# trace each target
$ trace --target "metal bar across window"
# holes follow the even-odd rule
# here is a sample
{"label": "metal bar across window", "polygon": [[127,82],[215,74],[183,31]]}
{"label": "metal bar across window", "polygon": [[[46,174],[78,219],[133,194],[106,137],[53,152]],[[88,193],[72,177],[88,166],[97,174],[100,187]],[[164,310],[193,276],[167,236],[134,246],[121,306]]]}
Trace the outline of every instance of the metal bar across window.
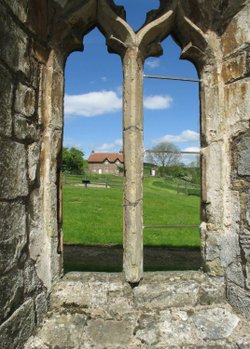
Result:
{"label": "metal bar across window", "polygon": [[157,151],[151,150],[145,150],[146,153],[165,153],[180,154],[189,154],[193,155],[195,154],[199,155],[202,153],[199,151],[162,151],[158,150],[160,151],[156,150]]}
{"label": "metal bar across window", "polygon": [[176,229],[189,228],[198,228],[201,226],[197,225],[171,225],[161,226],[157,226],[151,225],[153,226],[144,226],[144,229],[173,229],[178,228]]}
{"label": "metal bar across window", "polygon": [[199,83],[203,81],[199,79],[186,78],[174,77],[159,75],[144,75],[144,78],[161,79],[171,80],[178,81],[188,82]]}

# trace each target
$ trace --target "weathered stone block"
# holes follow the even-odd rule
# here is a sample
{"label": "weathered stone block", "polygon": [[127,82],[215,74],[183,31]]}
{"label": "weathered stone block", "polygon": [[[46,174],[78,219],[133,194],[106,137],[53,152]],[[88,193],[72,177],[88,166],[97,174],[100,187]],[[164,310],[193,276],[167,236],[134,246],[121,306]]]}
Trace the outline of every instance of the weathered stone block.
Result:
{"label": "weathered stone block", "polygon": [[[223,189],[225,185],[222,175],[223,169],[223,165],[225,162],[225,151],[224,146],[222,142],[214,142],[204,149],[204,157],[206,165],[205,169],[204,178],[206,189],[206,212],[207,222],[214,225],[214,230],[222,228],[223,222],[221,218],[223,217]],[[210,176],[211,173],[216,173],[216,176]]]}
{"label": "weathered stone block", "polygon": [[49,349],[49,346],[43,342],[40,338],[34,337],[30,337],[28,341],[25,343],[25,347],[23,348],[28,349]]}
{"label": "weathered stone block", "polygon": [[52,348],[55,342],[59,349],[77,348],[81,342],[82,335],[83,329],[86,324],[87,317],[83,314],[69,314],[62,315],[56,314],[51,318],[46,320],[41,331],[41,338]]}
{"label": "weathered stone block", "polygon": [[170,310],[160,311],[160,319],[159,328],[161,336],[163,343],[168,343],[169,346],[173,346],[176,345],[180,346],[181,344],[186,343],[190,344],[194,343],[194,337],[192,334],[193,330],[192,327],[188,321],[188,316],[186,312],[182,311],[176,312],[176,314],[172,315]]}
{"label": "weathered stone block", "polygon": [[61,275],[62,277],[63,269],[63,254],[58,252],[58,248],[59,244],[58,240],[58,236],[54,237],[53,236],[50,240],[51,251],[50,255],[51,263],[51,274],[53,281],[54,282],[58,280]]}
{"label": "weathered stone block", "polygon": [[1,245],[0,264],[0,273],[4,273],[13,268],[17,263],[19,259],[22,255],[23,253],[23,249],[27,241],[27,238],[28,237],[24,236],[20,238],[19,239],[15,238],[4,241]]}
{"label": "weathered stone block", "polygon": [[238,191],[236,191],[228,190],[224,195],[224,223],[226,227],[230,227],[230,231],[231,232],[227,231],[227,234],[231,234],[233,240],[237,235],[239,231],[239,224],[240,220],[241,208],[240,195]]}
{"label": "weathered stone block", "polygon": [[55,127],[62,128],[63,122],[63,95],[64,81],[63,74],[58,72],[54,72],[52,79],[53,98],[53,102],[51,106],[52,110],[53,120]]}
{"label": "weathered stone block", "polygon": [[210,282],[206,284],[204,283],[201,284],[200,297],[200,301],[199,301],[201,305],[217,304],[221,304],[225,303],[225,287],[223,278],[221,278],[211,277],[209,280]]}
{"label": "weathered stone block", "polygon": [[245,281],[245,279],[243,273],[243,267],[240,262],[236,260],[228,266],[226,270],[226,274],[227,278],[229,281],[234,283],[239,286],[244,287]]}
{"label": "weathered stone block", "polygon": [[237,79],[243,78],[246,73],[246,54],[244,51],[244,53],[236,57],[225,62],[222,69],[222,75],[224,79],[224,82],[227,83],[233,81]]}
{"label": "weathered stone block", "polygon": [[8,71],[1,65],[0,66],[0,92],[1,90],[0,99],[0,133],[1,133],[6,136],[10,136],[12,131],[12,114],[11,116],[12,107],[13,87],[12,78]]}
{"label": "weathered stone block", "polygon": [[[81,280],[74,282],[69,281],[64,284],[61,283],[56,286],[53,293],[51,297],[51,303],[53,306],[53,308],[60,308],[64,303],[66,307],[76,303],[78,307],[83,309],[86,308],[101,308],[108,304],[108,294],[107,296],[108,289],[108,285],[97,280],[96,279],[96,283],[92,278],[92,282],[90,283],[86,279],[84,283]],[[93,285],[95,287],[95,291],[93,294]],[[69,290],[71,295],[69,299],[69,297]]]}
{"label": "weathered stone block", "polygon": [[41,190],[42,189],[38,188],[34,190],[33,190],[30,195],[29,208],[29,221],[32,226],[32,222],[33,222],[35,227],[40,226],[41,222],[42,206],[42,195]]}
{"label": "weathered stone block", "polygon": [[34,263],[30,262],[30,259],[28,263],[27,261],[24,266],[23,274],[24,280],[24,293],[26,297],[30,296],[33,293],[38,289],[42,287],[42,284],[37,275]]}
{"label": "weathered stone block", "polygon": [[241,248],[244,253],[244,258],[248,261],[250,261],[250,230],[248,229],[243,229],[240,233],[240,242]]}
{"label": "weathered stone block", "polygon": [[237,256],[241,255],[240,254],[240,251],[238,234],[233,231],[231,231],[228,229],[225,234],[224,233],[221,237],[221,242],[220,246],[221,250],[220,256],[221,258],[221,262],[222,266],[226,268],[228,266],[233,263],[237,263]]}
{"label": "weathered stone block", "polygon": [[248,203],[246,213],[246,219],[249,226],[250,226],[250,189],[248,192]]}
{"label": "weathered stone block", "polygon": [[246,281],[246,285],[249,291],[250,289],[250,259],[249,259],[246,264],[246,275],[247,279]]}
{"label": "weathered stone block", "polygon": [[26,224],[25,205],[17,202],[8,203],[4,202],[0,202],[0,242],[16,237],[16,238],[25,236],[26,231]]}
{"label": "weathered stone block", "polygon": [[215,259],[220,257],[220,251],[221,237],[219,233],[215,231],[207,231],[205,236],[204,239],[206,239],[205,250],[206,261],[211,261]]}
{"label": "weathered stone block", "polygon": [[15,119],[14,120],[14,133],[16,137],[17,138],[21,140],[35,141],[38,140],[39,134],[37,128],[34,124],[29,122],[26,118],[22,117],[23,116],[16,115]]}
{"label": "weathered stone block", "polygon": [[47,293],[43,292],[36,297],[35,302],[36,318],[38,326],[40,324],[41,324],[48,310],[48,297]]}
{"label": "weathered stone block", "polygon": [[21,83],[19,83],[16,90],[15,101],[15,110],[16,112],[28,117],[32,116],[35,110],[35,90]]}
{"label": "weathered stone block", "polygon": [[60,153],[62,145],[62,131],[55,130],[51,136],[52,137],[51,142],[52,146],[50,147],[51,155],[50,153],[51,158],[51,162],[50,173],[51,183],[57,183],[58,179],[57,177],[58,175],[58,162],[57,164],[58,154]]}
{"label": "weathered stone block", "polygon": [[44,212],[45,212],[47,219],[48,224],[47,227],[47,235],[50,237],[57,237],[58,235],[58,226],[56,217],[57,217],[58,204],[57,199],[58,201],[58,189],[56,184],[52,183],[51,184],[51,185],[47,187],[47,189],[45,192],[45,199],[49,204],[50,205],[46,205]]}
{"label": "weathered stone block", "polygon": [[241,138],[237,145],[238,166],[238,174],[244,176],[250,176],[250,134],[243,134]]}
{"label": "weathered stone block", "polygon": [[6,322],[1,325],[0,330],[0,338],[1,348],[16,349],[21,349],[26,340],[30,337],[35,325],[35,317],[33,300],[29,299],[19,308],[18,308]]}
{"label": "weathered stone block", "polygon": [[1,23],[0,22],[1,30],[0,42],[1,54],[1,58],[9,67],[15,71],[20,71],[26,75],[26,76],[30,76],[30,69],[28,59],[28,38],[24,31],[19,27],[16,24],[9,15],[4,6],[0,3]]}
{"label": "weathered stone block", "polygon": [[40,145],[37,143],[32,143],[28,148],[28,164],[29,168],[28,171],[29,175],[29,179],[33,182],[36,178],[37,173],[38,171],[40,156]]}
{"label": "weathered stone block", "polygon": [[158,341],[159,335],[159,329],[157,325],[155,316],[152,316],[152,314],[144,314],[139,318],[138,323],[138,328],[135,334],[136,338],[139,338],[140,341],[142,341],[148,345],[149,345],[154,348]]}
{"label": "weathered stone block", "polygon": [[29,1],[28,15],[29,14],[27,22],[28,22],[29,29],[34,32],[37,36],[41,38],[41,41],[46,41],[46,40],[48,33],[48,23],[50,18],[49,15],[48,7],[50,7],[50,5],[48,1],[33,0],[31,4]]}
{"label": "weathered stone block", "polygon": [[211,261],[206,261],[205,270],[210,274],[208,275],[217,276],[224,276],[224,270],[221,264],[221,262],[220,258],[217,258]]}
{"label": "weathered stone block", "polygon": [[11,8],[14,14],[18,17],[20,21],[24,22],[26,21],[28,12],[27,11],[27,7],[29,0],[15,1],[17,0],[8,0],[8,4]]}
{"label": "weathered stone block", "polygon": [[1,174],[0,189],[0,198],[11,199],[22,196],[27,196],[28,192],[28,188],[26,158],[26,150],[24,145],[16,142],[5,142],[2,140],[0,140],[0,150],[1,148],[0,157]]}
{"label": "weathered stone block", "polygon": [[222,37],[221,43],[221,47],[223,51],[224,55],[228,55],[234,51],[239,47],[250,41],[249,34],[249,28],[248,24],[249,20],[249,6],[245,6],[245,8],[236,15],[234,17],[230,22],[225,32]]}
{"label": "weathered stone block", "polygon": [[29,251],[30,257],[35,263],[36,272],[38,277],[44,284],[49,289],[51,285],[51,274],[50,276],[51,264],[50,256],[51,248],[49,238],[46,231],[43,226],[41,216],[41,201],[40,190],[36,189],[31,193],[30,198],[30,203],[29,212],[30,210],[29,219],[30,232],[29,241]]}
{"label": "weathered stone block", "polygon": [[133,336],[133,328],[135,325],[131,319],[116,321],[112,320],[106,321],[99,319],[88,321],[87,334],[90,338],[91,342],[97,347],[104,346],[117,346],[123,346],[130,342]]}
{"label": "weathered stone block", "polygon": [[[218,88],[217,76],[215,74],[214,78],[211,78],[210,71],[208,76],[206,75],[202,77],[205,83],[204,90],[203,103],[204,103],[203,107],[206,112],[206,117],[203,121],[203,125],[202,130],[205,135],[207,143],[210,143],[221,139],[221,123],[223,116],[220,110],[218,101],[220,97],[219,94],[220,92]],[[210,86],[214,84],[216,85],[214,87]]]}
{"label": "weathered stone block", "polygon": [[[158,288],[159,287],[150,288],[149,285],[142,285],[134,290],[135,301],[137,305],[144,304],[145,309],[147,307],[152,309],[160,307],[158,306],[164,303],[164,307],[174,307],[187,305],[190,306],[194,306],[198,301],[200,289],[198,283],[192,283],[183,280],[180,284],[174,283],[170,283]],[[174,299],[171,295],[175,294]]]}
{"label": "weathered stone block", "polygon": [[225,102],[224,107],[226,118],[226,122],[229,126],[231,134],[239,134],[245,131],[248,127],[250,107],[249,103],[245,103],[241,102],[250,100],[250,84],[247,79],[243,79],[245,80],[240,80],[236,82],[225,86],[224,93]]}
{"label": "weathered stone block", "polygon": [[236,315],[231,312],[225,310],[225,309],[217,307],[213,309],[197,310],[195,314],[191,317],[199,334],[202,339],[211,340],[223,339],[229,337],[238,324],[240,320]]}
{"label": "weathered stone block", "polygon": [[23,303],[23,280],[22,271],[20,270],[14,270],[7,274],[7,275],[0,278],[0,306],[1,310],[0,315],[0,323],[2,323],[10,313],[13,309],[13,308],[17,308],[19,306]]}
{"label": "weathered stone block", "polygon": [[229,303],[236,307],[240,312],[242,312],[250,321],[250,291],[245,290],[238,286],[233,284],[229,284],[227,288],[227,296]]}

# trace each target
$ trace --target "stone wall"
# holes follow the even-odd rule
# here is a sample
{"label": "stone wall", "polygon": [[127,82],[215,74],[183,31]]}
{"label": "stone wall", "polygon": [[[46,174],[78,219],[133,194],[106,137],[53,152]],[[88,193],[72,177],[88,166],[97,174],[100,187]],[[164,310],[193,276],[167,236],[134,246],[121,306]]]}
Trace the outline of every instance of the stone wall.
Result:
{"label": "stone wall", "polygon": [[[31,334],[35,326],[40,323],[47,310],[47,301],[52,282],[59,278],[61,267],[61,257],[58,253],[57,200],[58,171],[56,162],[49,164],[48,154],[45,154],[48,129],[55,133],[53,123],[46,126],[43,99],[45,88],[44,75],[46,71],[49,51],[46,46],[46,21],[47,15],[44,1],[9,1],[0,1],[0,136],[0,172],[1,176],[0,187],[0,320],[0,348],[18,349]],[[50,224],[51,230],[48,229],[46,212],[51,212],[54,216],[55,225]],[[56,146],[55,141],[50,151],[54,159],[58,157],[60,146]],[[48,196],[53,197],[53,202],[48,200]]]}
{"label": "stone wall", "polygon": [[214,28],[214,32],[209,33],[210,46],[214,53],[214,57],[207,62],[202,71],[203,86],[201,92],[202,116],[203,189],[203,209],[202,242],[205,270],[211,274],[225,276],[225,284],[229,302],[238,308],[250,319],[250,306],[249,269],[250,257],[249,202],[250,174],[249,170],[250,156],[250,139],[249,135],[250,105],[249,59],[250,41],[249,29],[250,7],[249,0],[244,7],[235,15],[234,3],[224,9],[225,16],[225,23],[221,22],[221,27]]}
{"label": "stone wall", "polygon": [[[170,32],[182,46],[182,57],[191,60],[197,67],[200,76],[202,156],[203,169],[202,192],[202,248],[205,271],[214,276],[224,276],[228,300],[250,319],[250,194],[249,187],[250,176],[249,159],[250,143],[249,120],[250,111],[249,66],[249,30],[250,0],[212,1],[170,1],[161,0],[160,10],[151,12],[142,31],[136,33],[122,20],[123,10],[115,7],[111,0],[53,0],[0,0],[0,194],[0,324],[0,348],[19,349],[47,310],[47,297],[53,284],[60,276],[62,269],[62,231],[60,162],[63,124],[63,83],[65,59],[72,51],[82,49],[82,37],[97,24],[106,37],[109,49],[122,56],[125,75],[124,91],[127,102],[124,110],[126,131],[125,163],[127,192],[126,229],[131,231],[126,235],[128,251],[125,262],[127,273],[131,272],[130,261],[139,266],[139,272],[135,269],[135,280],[142,275],[142,195],[141,155],[136,149],[142,150],[142,76],[144,59],[152,55],[161,55],[160,43]],[[131,166],[131,159],[138,164],[138,169]],[[136,235],[132,227],[137,227]],[[130,113],[134,117],[129,121]]]}
{"label": "stone wall", "polygon": [[230,143],[228,145],[231,168],[229,180],[229,184],[231,191],[232,208],[231,213],[232,217],[236,248],[232,245],[231,259],[228,264],[226,276],[227,280],[227,292],[229,301],[244,313],[250,320],[250,77],[250,33],[249,31],[250,5],[248,1],[248,6],[234,17],[227,29],[222,37],[222,46],[225,59],[223,63],[222,73],[225,84],[225,90],[224,94],[225,102],[225,112],[227,132]]}

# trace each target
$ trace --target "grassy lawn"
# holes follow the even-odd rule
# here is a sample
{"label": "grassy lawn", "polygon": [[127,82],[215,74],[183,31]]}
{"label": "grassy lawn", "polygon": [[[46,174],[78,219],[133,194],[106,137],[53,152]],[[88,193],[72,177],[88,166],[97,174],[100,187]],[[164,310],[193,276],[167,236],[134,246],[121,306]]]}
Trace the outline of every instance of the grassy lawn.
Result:
{"label": "grassy lawn", "polygon": [[[100,188],[88,188],[70,185],[64,185],[63,193],[64,211],[64,239],[66,243],[93,244],[122,244],[122,212],[123,208],[122,197],[122,177],[110,177],[104,176],[98,178],[99,182],[106,182],[110,185],[110,189]],[[196,196],[181,194],[177,194],[174,185],[161,178],[147,177],[144,181],[144,225],[187,225],[199,224],[200,207],[199,209],[200,198]],[[199,230],[199,229],[147,230],[144,231],[144,244],[150,246],[185,246],[196,247],[200,246]],[[82,178],[72,178],[71,183],[79,182]],[[69,178],[65,183],[70,183]]]}

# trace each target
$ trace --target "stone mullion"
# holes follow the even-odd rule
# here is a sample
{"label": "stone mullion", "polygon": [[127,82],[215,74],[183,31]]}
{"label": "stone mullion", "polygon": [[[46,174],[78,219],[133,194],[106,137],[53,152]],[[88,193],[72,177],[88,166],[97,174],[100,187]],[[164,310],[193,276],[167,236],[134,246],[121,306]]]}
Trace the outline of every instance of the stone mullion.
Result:
{"label": "stone mullion", "polygon": [[123,242],[124,246],[123,265],[126,281],[133,283],[139,282],[142,277],[143,271],[143,178],[143,59],[137,47],[128,48],[123,58],[123,71],[124,75],[123,90],[123,131],[125,180],[124,187],[124,237]]}

